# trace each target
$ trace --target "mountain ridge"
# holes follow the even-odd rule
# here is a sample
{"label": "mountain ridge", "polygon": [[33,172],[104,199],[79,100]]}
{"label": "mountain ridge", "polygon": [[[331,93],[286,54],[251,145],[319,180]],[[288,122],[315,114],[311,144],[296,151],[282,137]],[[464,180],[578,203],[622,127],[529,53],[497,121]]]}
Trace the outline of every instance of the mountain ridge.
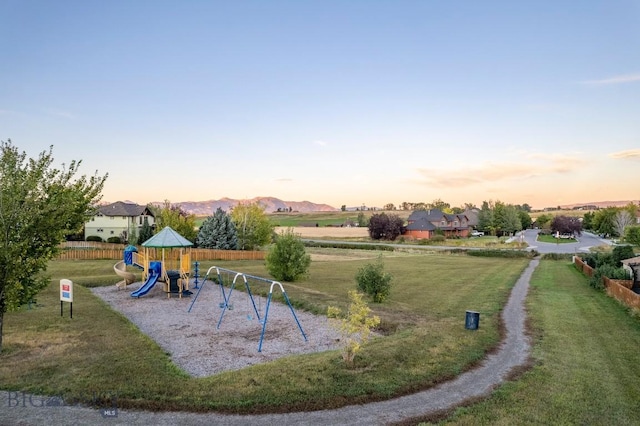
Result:
{"label": "mountain ridge", "polygon": [[[249,204],[254,203],[262,205],[267,213],[271,213],[281,211],[301,212],[305,213],[310,212],[336,211],[340,210],[327,204],[320,204],[307,201],[285,201],[278,198],[277,197],[256,197],[249,199],[233,199],[226,197],[217,200],[195,201],[188,201],[172,203],[173,205],[178,206],[185,212],[199,216],[206,216],[211,215],[219,208],[227,212],[237,205],[243,203]],[[158,202],[154,202],[150,204],[163,205],[164,203]]]}

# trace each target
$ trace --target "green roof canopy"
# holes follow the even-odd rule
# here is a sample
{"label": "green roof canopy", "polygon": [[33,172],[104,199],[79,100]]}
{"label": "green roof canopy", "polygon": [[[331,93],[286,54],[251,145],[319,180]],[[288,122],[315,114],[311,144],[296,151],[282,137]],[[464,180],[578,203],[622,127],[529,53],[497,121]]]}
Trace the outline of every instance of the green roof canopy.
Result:
{"label": "green roof canopy", "polygon": [[142,243],[142,246],[146,247],[159,248],[190,247],[194,244],[186,239],[170,227],[167,226],[148,240]]}

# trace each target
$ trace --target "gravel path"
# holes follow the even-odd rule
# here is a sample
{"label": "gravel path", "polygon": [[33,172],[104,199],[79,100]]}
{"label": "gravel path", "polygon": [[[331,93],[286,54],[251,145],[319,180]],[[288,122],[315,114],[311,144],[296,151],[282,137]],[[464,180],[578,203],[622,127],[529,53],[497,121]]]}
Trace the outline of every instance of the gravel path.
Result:
{"label": "gravel path", "polygon": [[[526,364],[530,353],[530,344],[525,332],[525,313],[524,304],[531,276],[539,261],[535,259],[531,261],[514,287],[502,315],[506,330],[506,337],[499,350],[488,356],[481,366],[435,388],[387,401],[344,407],[337,410],[249,416],[185,413],[153,413],[141,411],[117,410],[117,417],[110,417],[99,410],[82,407],[58,407],[44,406],[39,398],[29,401],[29,396],[18,393],[0,392],[0,425],[41,425],[45,424],[68,425],[102,424],[107,425],[260,425],[325,425],[329,424],[372,425],[387,424],[425,415],[441,410],[452,408],[468,399],[487,395],[504,380],[513,369]],[[300,319],[302,326],[311,330],[308,343],[300,343],[301,335],[289,315],[286,329],[292,329],[298,340],[296,346],[321,347],[330,343],[331,335],[325,335],[327,340],[311,338],[317,330],[306,326],[307,319]],[[211,364],[210,370],[191,369],[189,361],[181,364],[179,355],[172,353],[176,363],[193,375],[206,375],[220,367]],[[265,356],[272,351],[277,353],[284,344],[279,342],[280,335],[265,338],[263,349]],[[189,331],[177,334],[191,335],[194,322],[170,321],[174,330],[189,323]],[[169,307],[172,302],[182,303],[186,311],[191,300],[163,300],[162,304]],[[212,305],[198,299],[192,311]],[[261,362],[252,351],[246,363]],[[257,340],[251,335],[249,348],[256,350]],[[214,328],[210,318],[207,334]],[[268,329],[272,325],[269,311]],[[144,303],[144,299],[133,301]],[[195,340],[206,340],[200,336]],[[227,313],[241,313],[235,310]],[[224,320],[221,328],[227,326]],[[297,313],[301,318],[303,313]],[[226,360],[227,365],[232,361]]]}

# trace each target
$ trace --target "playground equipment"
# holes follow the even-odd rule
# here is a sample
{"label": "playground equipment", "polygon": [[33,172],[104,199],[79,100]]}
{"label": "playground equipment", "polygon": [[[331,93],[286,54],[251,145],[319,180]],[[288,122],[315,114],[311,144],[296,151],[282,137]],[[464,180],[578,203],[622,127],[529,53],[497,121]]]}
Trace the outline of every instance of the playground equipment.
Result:
{"label": "playground equipment", "polygon": [[126,289],[126,286],[136,281],[136,277],[133,273],[126,271],[126,265],[124,259],[114,265],[114,269],[115,273],[123,279],[117,283],[116,282],[116,287],[119,289],[123,288]]}
{"label": "playground equipment", "polygon": [[[142,243],[144,249],[144,253],[133,253],[132,258],[132,263],[140,265],[143,269],[143,275],[144,283],[139,289],[131,293],[131,297],[140,297],[148,293],[155,285],[159,281],[164,283],[164,290],[169,298],[173,294],[178,294],[180,299],[184,293],[188,295],[192,293],[188,290],[189,283],[190,267],[190,253],[184,249],[194,245],[187,240],[170,227],[166,227],[148,240]],[[150,261],[149,248],[162,249],[162,261]],[[171,249],[172,253],[175,248],[179,248],[179,257],[175,256],[169,256],[167,260],[165,257],[165,249]],[[167,262],[172,263],[175,269],[166,268]]]}
{"label": "playground equipment", "polygon": [[[268,316],[272,298],[274,287],[279,287],[283,296],[298,327],[306,343],[307,337],[297,317],[285,290],[280,282],[275,281],[238,272],[223,268],[212,266],[207,272],[188,310],[190,313],[202,289],[213,271],[215,270],[217,276],[216,280],[221,291],[222,301],[219,305],[222,310],[216,328],[219,329],[222,323],[226,310],[233,310],[233,305],[230,301],[237,282],[239,277],[243,280],[247,295],[251,303],[255,315],[262,327],[258,348],[258,352],[261,352],[263,342],[267,324]],[[264,316],[262,317],[254,299],[248,279],[252,279],[270,284],[269,289]],[[225,284],[223,277],[223,272],[230,277],[233,275],[233,281],[225,283],[229,286],[228,293],[225,289]],[[247,315],[249,320],[253,319],[251,315]],[[260,304],[260,298],[258,303]]]}

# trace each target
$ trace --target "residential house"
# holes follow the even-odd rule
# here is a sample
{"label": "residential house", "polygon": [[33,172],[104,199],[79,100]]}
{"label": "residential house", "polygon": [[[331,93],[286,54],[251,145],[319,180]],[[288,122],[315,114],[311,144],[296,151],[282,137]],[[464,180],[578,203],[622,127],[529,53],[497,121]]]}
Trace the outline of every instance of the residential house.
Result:
{"label": "residential house", "polygon": [[148,207],[139,205],[134,203],[116,202],[111,204],[99,207],[98,212],[92,219],[85,223],[85,231],[84,235],[85,239],[89,236],[99,236],[105,241],[111,237],[119,237],[126,242],[134,229],[136,234],[139,235],[141,229],[145,218],[147,218],[148,224],[153,227],[155,223],[155,219]]}
{"label": "residential house", "polygon": [[468,217],[464,213],[458,214],[448,214],[436,209],[429,210],[419,210],[412,212],[408,219],[408,223],[404,236],[409,238],[420,239],[429,239],[440,233],[447,237],[457,236],[460,237],[468,237],[471,228]]}

